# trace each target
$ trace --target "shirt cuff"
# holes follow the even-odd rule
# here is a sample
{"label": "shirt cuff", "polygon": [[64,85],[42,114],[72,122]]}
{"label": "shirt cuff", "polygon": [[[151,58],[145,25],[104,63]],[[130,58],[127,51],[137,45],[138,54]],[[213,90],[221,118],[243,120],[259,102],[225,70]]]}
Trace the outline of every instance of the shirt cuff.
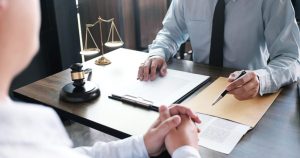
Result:
{"label": "shirt cuff", "polygon": [[259,78],[259,82],[260,86],[259,93],[261,96],[267,93],[271,93],[270,86],[271,88],[270,77],[270,76],[268,72],[264,69],[261,69],[253,71],[256,73]]}
{"label": "shirt cuff", "polygon": [[137,136],[137,144],[141,147],[141,151],[143,154],[142,153],[143,157],[145,157],[149,158],[149,155],[147,150],[146,147],[144,140],[144,137],[142,136]]}
{"label": "shirt cuff", "polygon": [[187,158],[201,158],[201,157],[198,151],[193,147],[186,145],[181,147],[180,147],[175,150],[172,156],[172,158],[184,158],[182,157]]}
{"label": "shirt cuff", "polygon": [[157,49],[150,49],[149,53],[149,57],[154,56],[160,56],[164,58],[166,62],[167,61],[169,60],[167,59],[166,58],[166,54],[164,53],[164,49],[160,48],[155,48]]}

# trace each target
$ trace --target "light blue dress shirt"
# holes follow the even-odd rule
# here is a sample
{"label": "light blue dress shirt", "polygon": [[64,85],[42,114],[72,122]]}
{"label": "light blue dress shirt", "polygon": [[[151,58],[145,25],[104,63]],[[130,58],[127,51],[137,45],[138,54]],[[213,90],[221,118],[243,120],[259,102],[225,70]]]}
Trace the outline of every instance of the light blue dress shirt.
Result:
{"label": "light blue dress shirt", "polygon": [[[224,66],[231,68],[255,70],[260,79],[260,94],[272,93],[277,91],[281,87],[297,80],[300,75],[299,56],[300,39],[299,30],[295,18],[295,14],[290,0],[225,0],[226,4],[225,15],[225,19]],[[162,56],[167,60],[174,56],[182,43],[190,39],[193,51],[193,62],[209,64],[209,58],[212,24],[213,15],[215,6],[218,0],[173,0],[171,5],[163,22],[163,29],[159,31],[157,37],[149,47],[150,55],[157,55]]]}

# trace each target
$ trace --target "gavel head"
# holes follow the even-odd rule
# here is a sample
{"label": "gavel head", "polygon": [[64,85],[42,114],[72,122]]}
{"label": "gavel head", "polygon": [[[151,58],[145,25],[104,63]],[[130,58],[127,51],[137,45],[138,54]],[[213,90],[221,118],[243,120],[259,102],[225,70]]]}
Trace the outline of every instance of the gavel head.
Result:
{"label": "gavel head", "polygon": [[84,71],[82,69],[83,67],[81,63],[76,63],[72,65],[70,66],[72,67],[70,67],[72,71],[71,72],[71,78],[73,82],[73,85],[77,87],[83,87],[85,83],[84,79],[85,79],[84,75]]}

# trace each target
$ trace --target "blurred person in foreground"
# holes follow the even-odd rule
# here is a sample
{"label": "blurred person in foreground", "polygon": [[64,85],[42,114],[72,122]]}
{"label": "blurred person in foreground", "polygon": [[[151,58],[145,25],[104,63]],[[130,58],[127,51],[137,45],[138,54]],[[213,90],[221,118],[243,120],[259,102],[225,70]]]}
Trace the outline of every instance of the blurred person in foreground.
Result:
{"label": "blurred person in foreground", "polygon": [[39,0],[0,0],[0,75],[1,79],[0,86],[0,158],[17,158],[17,157],[30,158],[40,157],[63,158],[69,157],[76,158],[90,157],[97,158],[118,157],[139,158],[159,155],[166,148],[173,157],[200,157],[197,148],[199,130],[194,123],[200,123],[199,119],[191,110],[179,105],[174,105],[170,107],[161,106],[159,110],[159,116],[150,129],[142,136],[134,136],[123,140],[107,143],[103,143],[99,142],[90,147],[81,147],[73,149],[71,141],[68,137],[64,128],[58,116],[52,109],[42,106],[12,101],[8,96],[9,87],[14,77],[24,69],[30,62],[36,53],[39,47],[40,16],[39,5]]}

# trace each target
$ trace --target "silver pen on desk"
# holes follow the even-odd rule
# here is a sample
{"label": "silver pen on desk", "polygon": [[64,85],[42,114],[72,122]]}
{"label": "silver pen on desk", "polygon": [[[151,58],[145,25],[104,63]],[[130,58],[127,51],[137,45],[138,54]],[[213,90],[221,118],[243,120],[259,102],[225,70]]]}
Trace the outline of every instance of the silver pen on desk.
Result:
{"label": "silver pen on desk", "polygon": [[[212,107],[213,106],[226,95],[229,91],[225,90],[221,93],[221,95],[212,103]],[[246,72],[244,69],[240,74],[235,80],[236,80],[246,74]]]}

